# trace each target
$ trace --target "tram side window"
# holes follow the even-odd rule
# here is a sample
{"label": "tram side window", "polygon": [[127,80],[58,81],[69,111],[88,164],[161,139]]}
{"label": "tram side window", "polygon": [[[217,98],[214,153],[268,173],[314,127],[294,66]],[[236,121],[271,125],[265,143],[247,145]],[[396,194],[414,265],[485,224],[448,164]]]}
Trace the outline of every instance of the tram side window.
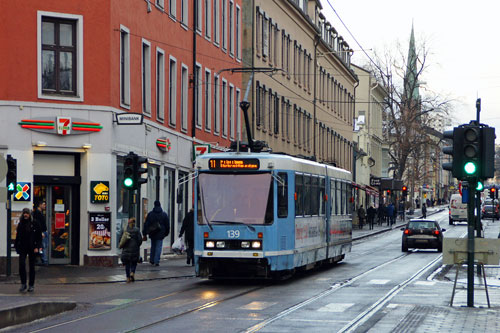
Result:
{"label": "tram side window", "polygon": [[319,204],[320,210],[319,215],[324,216],[326,212],[326,208],[325,193],[326,189],[325,188],[325,178],[320,178],[319,189],[319,198],[320,206]]}
{"label": "tram side window", "polygon": [[303,175],[295,175],[295,215],[298,216],[303,216],[304,214],[304,206],[303,202],[304,192],[303,179]]}
{"label": "tram side window", "polygon": [[332,180],[330,182],[330,190],[329,199],[331,203],[330,207],[331,207],[330,215],[334,215],[336,214],[335,209],[336,209],[335,202],[335,182],[336,181]]}
{"label": "tram side window", "polygon": [[319,178],[317,177],[311,177],[311,197],[310,195],[311,201],[311,208],[310,206],[311,211],[311,215],[318,215],[319,213],[319,202],[320,204],[319,197]]}
{"label": "tram side window", "polygon": [[311,188],[311,176],[307,175],[304,175],[304,216],[308,216],[312,215],[312,211]]}
{"label": "tram side window", "polygon": [[269,189],[268,199],[266,208],[265,219],[265,223],[267,224],[271,224],[273,221],[273,206],[274,208],[273,201],[273,196],[274,192],[273,188],[274,188],[273,182],[271,182],[271,185]]}
{"label": "tram side window", "polygon": [[281,218],[286,218],[288,215],[288,183],[287,174],[285,173],[278,173],[278,176],[280,180],[278,183],[278,191],[277,195],[278,199],[278,217]]}
{"label": "tram side window", "polygon": [[336,194],[337,192],[336,199],[336,207],[337,207],[336,211],[337,215],[341,215],[342,214],[341,207],[342,202],[341,187],[341,182],[337,180],[336,183]]}
{"label": "tram side window", "polygon": [[346,188],[346,184],[342,182],[341,183],[341,197],[342,195],[341,202],[341,214],[343,215],[345,214],[346,200],[346,194],[345,190]]}
{"label": "tram side window", "polygon": [[350,214],[352,214],[354,211],[354,200],[351,199],[354,198],[353,189],[351,184],[347,184],[347,194],[349,198],[348,203],[348,209],[347,213]]}

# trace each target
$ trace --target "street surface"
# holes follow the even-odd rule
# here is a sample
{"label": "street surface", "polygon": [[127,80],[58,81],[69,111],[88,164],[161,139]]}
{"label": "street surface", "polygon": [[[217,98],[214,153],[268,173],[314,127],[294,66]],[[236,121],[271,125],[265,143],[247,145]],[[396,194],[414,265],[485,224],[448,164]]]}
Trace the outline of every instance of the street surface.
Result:
{"label": "street surface", "polygon": [[[413,250],[407,253],[401,251],[401,230],[397,229],[356,241],[351,252],[341,264],[297,274],[289,280],[277,282],[259,281],[221,281],[201,280],[194,277],[141,281],[132,284],[120,283],[63,285],[46,285],[34,295],[42,300],[77,301],[77,309],[3,331],[11,332],[204,332],[296,332],[307,330],[322,332],[442,332],[450,327],[456,331],[471,331],[489,332],[500,331],[500,325],[495,318],[497,313],[481,306],[486,306],[485,291],[478,286],[475,295],[476,313],[466,312],[463,316],[482,314],[487,318],[482,328],[472,321],[470,330],[466,326],[454,327],[452,320],[466,303],[465,283],[459,284],[453,308],[449,306],[453,283],[448,277],[454,274],[454,269],[447,275],[442,271],[441,254],[434,250]],[[445,237],[462,237],[466,235],[466,224],[448,226],[448,210],[429,216],[438,220],[446,230]],[[493,282],[489,289],[491,303],[498,308],[500,295]],[[490,220],[484,223],[491,232],[498,234],[498,223]],[[488,267],[487,272],[490,281],[498,281],[498,277],[488,272],[498,272],[498,268]]]}

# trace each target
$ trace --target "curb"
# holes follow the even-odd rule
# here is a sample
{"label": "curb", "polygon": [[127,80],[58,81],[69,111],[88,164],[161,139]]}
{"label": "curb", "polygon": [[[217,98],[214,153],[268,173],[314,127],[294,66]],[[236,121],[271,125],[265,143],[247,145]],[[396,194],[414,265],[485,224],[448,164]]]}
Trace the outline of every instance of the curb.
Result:
{"label": "curb", "polygon": [[7,327],[26,323],[49,316],[72,310],[76,307],[76,302],[38,302],[3,310],[0,310],[0,329]]}

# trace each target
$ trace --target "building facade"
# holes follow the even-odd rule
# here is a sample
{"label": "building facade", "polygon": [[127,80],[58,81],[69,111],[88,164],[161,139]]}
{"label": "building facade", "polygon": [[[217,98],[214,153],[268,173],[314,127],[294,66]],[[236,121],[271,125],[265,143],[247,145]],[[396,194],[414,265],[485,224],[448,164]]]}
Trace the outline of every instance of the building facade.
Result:
{"label": "building facade", "polygon": [[[14,231],[20,210],[42,200],[47,202],[47,224],[49,232],[49,264],[112,265],[117,263],[117,237],[123,223],[132,215],[137,217],[139,227],[156,199],[170,216],[171,233],[164,243],[167,247],[173,242],[185,214],[192,203],[192,180],[190,176],[196,154],[225,150],[240,132],[237,120],[237,105],[241,97],[241,74],[233,74],[226,69],[241,67],[242,50],[241,45],[242,4],[240,0],[189,1],[185,0],[156,1],[110,0],[93,2],[44,0],[25,2],[1,2],[0,9],[5,18],[0,23],[0,40],[3,46],[0,74],[1,153],[17,158],[17,188],[13,195],[11,224]],[[130,151],[148,159],[148,180],[134,195],[122,185],[124,158]],[[6,239],[6,211],[0,210],[0,237]],[[6,247],[0,248],[0,272],[5,267]]]}
{"label": "building facade", "polygon": [[245,88],[250,81],[249,90],[251,129],[255,138],[266,142],[273,151],[308,157],[353,171],[353,127],[355,86],[359,83],[350,65],[351,48],[320,12],[322,8],[320,2],[315,0],[284,0],[278,1],[256,0],[243,0],[243,66],[255,69],[253,73],[243,74],[243,84]]}

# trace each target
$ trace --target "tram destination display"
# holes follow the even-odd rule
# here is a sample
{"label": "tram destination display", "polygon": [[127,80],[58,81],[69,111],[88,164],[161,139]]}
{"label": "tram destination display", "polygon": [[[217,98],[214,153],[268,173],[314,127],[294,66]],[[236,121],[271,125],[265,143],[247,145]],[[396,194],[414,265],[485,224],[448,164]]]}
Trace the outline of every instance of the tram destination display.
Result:
{"label": "tram destination display", "polygon": [[260,166],[260,160],[252,158],[234,159],[227,159],[213,158],[209,160],[209,169],[212,170],[259,170]]}

